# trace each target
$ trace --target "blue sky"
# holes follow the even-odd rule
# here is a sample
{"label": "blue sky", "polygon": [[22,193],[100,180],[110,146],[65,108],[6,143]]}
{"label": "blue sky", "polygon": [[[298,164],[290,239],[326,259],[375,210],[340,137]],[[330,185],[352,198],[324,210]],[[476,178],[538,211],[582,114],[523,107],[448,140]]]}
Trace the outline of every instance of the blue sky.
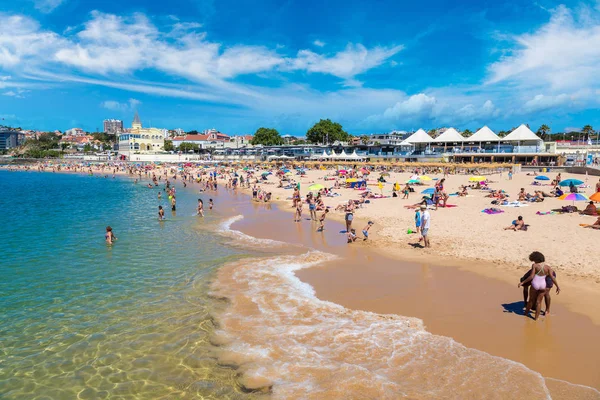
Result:
{"label": "blue sky", "polygon": [[259,126],[274,127],[284,134],[303,135],[319,118],[330,118],[341,123],[352,134],[448,126],[473,130],[485,124],[497,131],[527,123],[535,129],[545,122],[556,132],[591,124],[600,129],[600,2],[509,1],[501,2],[488,0],[456,3],[436,0],[421,2],[332,0],[325,2],[308,1],[126,0],[15,0],[3,4],[0,21],[0,116],[5,124],[35,129],[101,128],[103,118],[122,118],[128,127],[137,109],[144,125],[188,130],[214,128],[230,134],[253,133]]}

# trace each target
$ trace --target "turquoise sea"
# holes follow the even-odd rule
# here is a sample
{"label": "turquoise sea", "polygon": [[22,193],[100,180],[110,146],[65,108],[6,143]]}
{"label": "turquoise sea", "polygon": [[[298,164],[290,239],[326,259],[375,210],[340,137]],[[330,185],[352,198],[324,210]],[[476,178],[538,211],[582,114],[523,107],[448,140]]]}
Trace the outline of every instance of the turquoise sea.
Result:
{"label": "turquoise sea", "polygon": [[[241,258],[243,252],[222,244],[223,238],[215,235],[213,230],[202,228],[224,217],[216,212],[203,220],[193,216],[198,195],[177,185],[178,213],[174,217],[167,206],[166,195],[158,201],[156,189],[149,189],[130,180],[48,173],[0,171],[0,190],[3,194],[4,221],[0,238],[0,399],[169,398],[186,399],[206,398],[221,399],[254,397],[236,385],[236,370],[216,364],[209,338],[215,327],[210,313],[221,305],[209,296],[209,283],[216,269],[223,263]],[[115,245],[109,246],[103,241],[106,225],[112,226],[118,239]],[[159,203],[166,207],[168,220],[160,224],[156,218]]]}

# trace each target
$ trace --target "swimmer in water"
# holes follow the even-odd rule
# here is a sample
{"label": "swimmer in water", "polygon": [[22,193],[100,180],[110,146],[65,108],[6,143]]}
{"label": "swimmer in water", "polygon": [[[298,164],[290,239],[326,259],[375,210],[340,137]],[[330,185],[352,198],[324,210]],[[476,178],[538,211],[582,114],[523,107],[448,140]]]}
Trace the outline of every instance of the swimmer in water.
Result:
{"label": "swimmer in water", "polygon": [[209,199],[209,210],[212,210],[214,205],[213,200],[211,199]]}
{"label": "swimmer in water", "polygon": [[113,244],[113,242],[117,240],[116,236],[115,236],[111,227],[107,225],[106,230],[105,239],[107,244]]}
{"label": "swimmer in water", "polygon": [[197,215],[204,217],[203,205],[203,201],[200,199],[198,199],[197,211]]}
{"label": "swimmer in water", "polygon": [[158,199],[161,199],[162,197],[162,192],[159,191],[158,194]]}
{"label": "swimmer in water", "polygon": [[164,215],[164,211],[162,206],[158,206],[159,211],[158,212],[158,219],[159,221],[163,221],[165,219]]}
{"label": "swimmer in water", "polygon": [[148,184],[147,186],[148,188],[152,188],[154,187],[150,184]]}

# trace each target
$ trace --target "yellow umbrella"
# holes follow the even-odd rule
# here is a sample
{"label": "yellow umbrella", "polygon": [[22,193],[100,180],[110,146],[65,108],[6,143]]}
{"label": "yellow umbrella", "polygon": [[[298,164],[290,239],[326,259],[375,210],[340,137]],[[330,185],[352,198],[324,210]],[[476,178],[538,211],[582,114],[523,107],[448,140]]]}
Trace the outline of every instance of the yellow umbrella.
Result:
{"label": "yellow umbrella", "polygon": [[421,176],[418,178],[422,181],[431,181],[432,179],[431,177],[427,176]]}
{"label": "yellow umbrella", "polygon": [[346,179],[346,182],[349,183],[353,183],[358,181],[358,179],[354,178],[353,178]]}
{"label": "yellow umbrella", "polygon": [[285,175],[288,176],[292,175],[292,173],[290,172],[286,172]]}
{"label": "yellow umbrella", "polygon": [[470,178],[469,181],[478,182],[485,181],[486,179],[485,177],[481,176],[474,176]]}

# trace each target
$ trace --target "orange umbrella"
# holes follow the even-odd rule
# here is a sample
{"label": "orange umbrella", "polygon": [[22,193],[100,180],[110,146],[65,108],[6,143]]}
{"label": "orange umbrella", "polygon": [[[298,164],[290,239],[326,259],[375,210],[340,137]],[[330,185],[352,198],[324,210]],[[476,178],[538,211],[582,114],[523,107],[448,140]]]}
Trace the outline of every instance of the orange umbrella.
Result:
{"label": "orange umbrella", "polygon": [[589,199],[592,201],[596,202],[600,202],[600,192],[597,192],[590,196],[589,195]]}

